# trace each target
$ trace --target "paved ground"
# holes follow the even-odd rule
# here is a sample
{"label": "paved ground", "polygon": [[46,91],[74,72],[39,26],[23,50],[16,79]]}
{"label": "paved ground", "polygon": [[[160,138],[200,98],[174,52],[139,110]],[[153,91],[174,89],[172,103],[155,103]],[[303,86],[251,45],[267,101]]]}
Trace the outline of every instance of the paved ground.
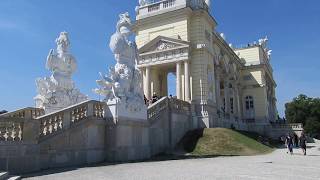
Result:
{"label": "paved ground", "polygon": [[293,156],[286,154],[286,149],[280,149],[269,155],[245,157],[225,157],[201,159],[196,159],[180,160],[156,162],[149,162],[113,165],[98,167],[91,167],[69,170],[71,171],[57,172],[54,174],[42,175],[30,178],[31,179],[99,179],[114,180],[112,179],[126,180],[130,179],[135,180],[166,180],[170,179],[177,180],[211,180],[215,179],[240,180],[261,180],[259,179],[265,180],[277,179],[286,180],[301,179],[320,180],[320,143],[318,142],[313,144],[309,144],[308,156],[302,156],[300,149],[296,149]]}

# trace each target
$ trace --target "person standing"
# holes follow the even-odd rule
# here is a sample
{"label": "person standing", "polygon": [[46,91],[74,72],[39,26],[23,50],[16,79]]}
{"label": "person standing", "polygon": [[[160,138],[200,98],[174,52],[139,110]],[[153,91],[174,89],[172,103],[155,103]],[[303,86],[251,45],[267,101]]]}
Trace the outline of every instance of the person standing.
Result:
{"label": "person standing", "polygon": [[307,141],[307,139],[304,133],[303,131],[299,139],[300,146],[302,150],[304,155],[306,156]]}
{"label": "person standing", "polygon": [[288,150],[289,151],[292,156],[293,154],[293,140],[291,136],[290,135],[289,133],[286,138],[286,143]]}
{"label": "person standing", "polygon": [[158,101],[159,99],[156,93],[154,92],[152,99],[152,103],[154,103]]}

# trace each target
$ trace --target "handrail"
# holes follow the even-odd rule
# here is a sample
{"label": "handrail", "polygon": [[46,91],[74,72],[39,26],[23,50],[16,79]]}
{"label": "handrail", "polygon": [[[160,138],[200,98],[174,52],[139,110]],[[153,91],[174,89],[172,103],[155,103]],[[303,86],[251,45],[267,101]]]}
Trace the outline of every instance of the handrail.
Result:
{"label": "handrail", "polygon": [[148,107],[148,113],[147,111],[148,115],[147,113],[148,120],[152,120],[153,119],[161,113],[159,112],[161,112],[167,108],[168,108],[168,97],[164,97],[162,98],[153,104]]}
{"label": "handrail", "polygon": [[26,108],[18,109],[18,110],[11,112],[5,113],[0,115],[0,117],[11,117],[16,118],[31,119],[35,119],[40,116],[44,115],[44,110],[39,108],[28,107]]}
{"label": "handrail", "polygon": [[98,101],[93,100],[89,100],[63,109],[37,118],[38,121],[39,119],[40,125],[40,138],[42,138],[52,134],[54,134],[65,129],[67,129],[75,125],[81,121],[88,119],[88,117],[103,118],[104,118],[105,110],[106,103]]}
{"label": "handrail", "polygon": [[303,124],[301,123],[292,123],[288,124],[286,123],[284,124],[275,123],[271,124],[273,128],[287,129],[288,128],[295,130],[302,130],[303,128]]}
{"label": "handrail", "polygon": [[148,108],[148,120],[152,121],[153,120],[157,118],[165,109],[170,109],[170,110],[175,112],[178,113],[189,115],[191,114],[191,108],[190,103],[185,101],[174,98],[162,97],[164,98],[162,98],[150,106]]}

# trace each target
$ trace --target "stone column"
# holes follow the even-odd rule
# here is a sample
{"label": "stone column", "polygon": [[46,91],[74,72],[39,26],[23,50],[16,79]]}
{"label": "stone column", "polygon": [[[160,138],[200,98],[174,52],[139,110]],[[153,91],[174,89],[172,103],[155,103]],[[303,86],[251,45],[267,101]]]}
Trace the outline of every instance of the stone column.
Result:
{"label": "stone column", "polygon": [[182,76],[181,71],[181,62],[177,62],[176,67],[176,79],[177,83],[176,84],[176,91],[177,99],[181,99],[180,100],[182,99],[182,95],[181,91],[182,93],[181,89],[182,85],[181,80],[181,74]]}
{"label": "stone column", "polygon": [[216,91],[215,89],[216,93],[215,91],[216,95],[216,102],[217,108],[220,112],[221,110],[221,104],[220,100],[221,102],[220,98],[221,100],[220,85],[220,74],[218,70],[214,71],[216,72],[215,79],[215,87]]}
{"label": "stone column", "polygon": [[230,102],[229,87],[229,81],[227,78],[224,82],[224,90],[225,106],[225,113],[230,115]]}
{"label": "stone column", "polygon": [[242,105],[241,100],[242,100],[239,89],[239,85],[237,85],[235,91],[236,89],[237,104],[237,111],[239,120],[243,119],[242,118],[242,109],[241,106],[242,108],[241,103]]}
{"label": "stone column", "polygon": [[185,82],[185,101],[189,101],[191,100],[190,97],[190,76],[189,63],[188,61],[184,61],[184,66]]}
{"label": "stone column", "polygon": [[146,85],[145,83],[146,87],[146,97],[147,99],[151,99],[151,68],[152,67],[148,66],[146,68]]}

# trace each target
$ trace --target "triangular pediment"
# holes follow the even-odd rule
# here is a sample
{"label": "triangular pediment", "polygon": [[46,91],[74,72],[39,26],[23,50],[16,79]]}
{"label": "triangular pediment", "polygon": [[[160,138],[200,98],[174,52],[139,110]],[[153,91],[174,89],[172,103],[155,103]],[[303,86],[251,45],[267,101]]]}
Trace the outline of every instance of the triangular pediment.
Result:
{"label": "triangular pediment", "polygon": [[190,47],[189,46],[189,42],[178,39],[171,38],[162,36],[158,36],[143,46],[139,49],[139,54],[149,53],[152,52],[165,51],[173,49]]}

